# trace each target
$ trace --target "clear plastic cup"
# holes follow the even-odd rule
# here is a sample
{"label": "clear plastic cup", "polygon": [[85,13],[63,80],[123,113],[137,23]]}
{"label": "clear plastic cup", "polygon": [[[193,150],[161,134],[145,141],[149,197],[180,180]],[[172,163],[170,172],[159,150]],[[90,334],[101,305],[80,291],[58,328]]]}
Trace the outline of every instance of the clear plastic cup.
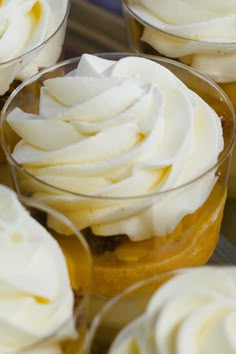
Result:
{"label": "clear plastic cup", "polygon": [[[232,56],[231,60],[233,60],[236,50],[236,42],[225,41],[217,42],[200,40],[197,36],[194,39],[181,36],[172,32],[170,33],[159,28],[157,23],[155,27],[153,19],[149,22],[136,12],[135,7],[136,4],[131,0],[122,0],[123,10],[128,32],[130,47],[138,53],[142,53],[161,56],[177,60],[187,65],[191,66],[212,78],[214,80],[222,87],[230,98],[235,108],[236,107],[235,86],[235,80],[232,81],[232,72],[229,67],[224,68],[225,72],[221,74],[220,69],[215,67],[223,63],[217,62],[222,57]],[[195,59],[198,55],[209,56],[209,62],[215,63],[215,66],[206,63],[204,68],[204,63]]]}
{"label": "clear plastic cup", "polygon": [[[74,296],[73,319],[68,315],[68,319],[57,328],[50,335],[45,338],[39,338],[38,342],[33,342],[11,354],[24,353],[41,353],[56,352],[72,354],[77,353],[83,353],[83,348],[87,330],[88,321],[89,299],[91,289],[92,275],[92,261],[89,249],[83,237],[74,225],[64,216],[58,212],[43,204],[21,196],[20,201],[34,219],[46,228],[59,245],[65,257],[72,291]],[[70,241],[66,236],[54,231],[47,226],[47,218],[53,218],[70,230],[73,236]],[[64,333],[70,333],[68,329],[74,327],[75,333],[68,339]]]}
{"label": "clear plastic cup", "polygon": [[[37,73],[40,70],[56,63],[61,57],[66,29],[68,16],[70,7],[70,0],[68,0],[66,10],[55,31],[45,40],[36,47],[33,48],[25,53],[5,62],[0,62],[0,74],[1,78],[0,89],[0,112],[2,109],[4,104],[9,96],[22,81]],[[5,161],[4,151],[0,147],[0,163]]]}
{"label": "clear plastic cup", "polygon": [[[138,53],[142,53],[152,55],[156,55],[170,58],[190,66],[198,70],[213,79],[227,94],[236,110],[236,74],[233,73],[236,62],[236,43],[228,40],[219,42],[188,38],[187,36],[183,37],[172,32],[169,33],[155,26],[137,14],[133,7],[137,4],[131,0],[122,0],[124,15],[131,49]],[[231,169],[229,179],[229,196],[235,198],[236,196],[236,151],[234,151],[232,159]]]}
{"label": "clear plastic cup", "polygon": [[[21,195],[40,200],[61,212],[70,219],[73,223],[78,225],[85,212],[84,205],[99,211],[99,208],[125,208],[130,205],[145,206],[152,206],[167,198],[173,198],[181,201],[183,191],[196,191],[196,198],[199,183],[206,180],[211,175],[217,176],[217,181],[209,196],[203,205],[194,212],[182,218],[173,231],[163,237],[151,234],[147,240],[133,242],[125,235],[110,235],[110,237],[103,237],[94,235],[89,227],[80,230],[90,245],[94,262],[94,281],[93,294],[107,298],[113,296],[135,282],[157,273],[177,268],[205,264],[214,251],[218,241],[227,190],[227,181],[235,131],[234,114],[232,106],[226,95],[215,83],[189,67],[167,59],[152,57],[147,57],[169,69],[190,88],[204,99],[217,113],[221,117],[224,137],[224,151],[220,154],[217,164],[210,169],[184,185],[158,193],[143,195],[114,197],[96,196],[74,193],[44,182],[35,176],[23,166],[19,165],[12,155],[14,147],[19,138],[12,130],[7,121],[8,114],[17,107],[30,113],[38,113],[39,103],[39,91],[45,79],[55,77],[62,77],[77,67],[80,58],[71,59],[45,70],[22,84],[11,96],[4,107],[2,114],[2,141],[17,192]],[[105,58],[115,60],[131,54],[110,54],[100,55]],[[151,213],[150,222],[154,224],[158,215]],[[56,229],[60,226],[51,224]]]}
{"label": "clear plastic cup", "polygon": [[[215,311],[217,301],[216,294],[223,292],[227,293],[226,289],[221,289],[220,284],[210,279],[206,285],[205,279],[198,276],[197,284],[192,284],[190,279],[191,286],[181,286],[177,289],[178,281],[172,287],[172,295],[163,289],[168,287],[168,282],[175,281],[180,276],[186,274],[186,270],[190,272],[195,269],[188,268],[159,274],[136,284],[109,301],[101,310],[94,319],[91,325],[86,339],[85,354],[108,354],[122,353],[123,354],[145,352],[158,352],[157,345],[162,348],[168,349],[168,353],[175,353],[180,342],[180,336],[182,340],[182,348],[185,341],[185,348],[192,345],[207,343],[212,343],[212,335],[217,333],[211,330],[211,327],[222,317],[213,316],[211,311],[206,312],[206,308],[210,310],[215,304]],[[199,325],[200,314],[203,315],[203,307],[205,310],[206,321],[212,319],[212,321],[207,322],[207,329],[200,331],[204,327]],[[222,330],[216,334],[222,345],[222,348],[227,347],[224,341],[224,331]],[[231,313],[233,316],[233,308],[234,294],[229,296],[232,301],[231,311],[222,312],[224,319]],[[225,270],[225,275],[231,266],[225,267],[221,266],[214,269]],[[234,332],[229,320],[227,329],[232,329],[231,338]],[[198,302],[194,296],[194,291],[199,293]],[[153,299],[154,296],[158,299],[155,306]],[[215,290],[215,296],[213,301],[212,289]],[[203,274],[206,270],[202,266]],[[223,320],[220,322],[223,327]],[[194,319],[199,322],[193,322]],[[211,267],[207,268],[211,271]],[[188,328],[185,324],[189,324]]]}

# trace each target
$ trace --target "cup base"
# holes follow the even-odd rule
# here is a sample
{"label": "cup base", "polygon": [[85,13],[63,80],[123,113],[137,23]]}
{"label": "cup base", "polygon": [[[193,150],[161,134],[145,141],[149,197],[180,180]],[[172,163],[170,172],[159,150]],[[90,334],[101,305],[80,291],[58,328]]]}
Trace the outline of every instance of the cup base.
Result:
{"label": "cup base", "polygon": [[219,235],[223,214],[224,206],[226,198],[226,192],[219,183],[217,183],[208,199],[203,206],[194,213],[183,218],[172,233],[164,237],[153,237],[147,240],[138,242],[126,241],[111,252],[104,252],[104,254],[97,254],[93,253],[94,265],[94,294],[109,298],[119,293],[132,284],[145,278],[159,273],[183,267],[187,267],[201,265],[205,264],[211,257],[218,243]]}

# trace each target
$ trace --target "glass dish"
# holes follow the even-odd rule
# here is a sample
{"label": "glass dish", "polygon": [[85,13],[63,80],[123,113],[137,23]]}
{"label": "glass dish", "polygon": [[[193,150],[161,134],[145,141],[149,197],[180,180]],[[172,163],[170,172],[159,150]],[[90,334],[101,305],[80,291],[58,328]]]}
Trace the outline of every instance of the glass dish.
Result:
{"label": "glass dish", "polygon": [[[135,282],[154,274],[175,268],[205,264],[212,255],[218,242],[221,222],[227,190],[227,182],[229,165],[234,139],[235,126],[233,109],[230,102],[222,90],[215,83],[189,67],[170,60],[151,56],[147,58],[159,63],[170,70],[190,88],[204,99],[217,113],[221,117],[225,142],[225,146],[217,165],[194,180],[180,187],[158,193],[129,197],[100,197],[74,193],[44,182],[17,163],[12,156],[12,152],[19,137],[13,132],[6,119],[10,112],[17,107],[30,113],[37,114],[39,106],[39,92],[46,78],[62,77],[77,67],[80,58],[71,59],[56,65],[41,72],[19,86],[11,96],[4,107],[2,114],[2,141],[17,192],[21,195],[40,200],[64,214],[76,225],[83,215],[84,210],[81,205],[85,204],[96,209],[103,207],[107,209],[119,206],[125,207],[131,203],[138,205],[154,205],[164,198],[172,197],[181,199],[181,192],[188,188],[197,190],[198,183],[205,179],[212,173],[219,177],[209,197],[202,207],[195,212],[184,217],[171,234],[166,237],[152,237],[146,240],[137,242],[130,241],[126,235],[102,238],[94,235],[88,227],[80,230],[90,245],[94,261],[94,282],[93,293],[105,298],[113,296]],[[117,59],[132,54],[124,54],[110,53],[100,55],[107,59]],[[152,215],[152,221],[155,222],[156,215]]]}
{"label": "glass dish", "polygon": [[[235,293],[229,296],[232,301],[231,311],[220,312],[226,316],[214,316],[210,311],[206,313],[206,308],[216,309],[217,295],[221,293],[221,288],[215,272],[218,267],[208,267],[203,270],[213,277],[207,281],[199,276],[195,278],[195,284],[191,284],[191,272],[197,269],[182,269],[157,275],[136,284],[109,301],[97,315],[93,321],[86,339],[85,354],[111,354],[120,353],[125,354],[151,352],[162,352],[175,353],[180,344],[180,336],[185,353],[190,352],[187,348],[199,344],[203,345],[195,348],[199,353],[204,344],[208,342],[207,349],[214,347],[211,335],[217,334],[222,344],[228,341],[223,342],[225,332],[221,328],[221,332],[214,331],[221,318],[230,318],[229,312],[233,315],[234,311],[233,301],[235,297]],[[203,307],[205,311],[205,322],[200,326],[203,313]],[[228,291],[224,288],[222,292],[227,300]],[[187,275],[189,287],[182,278]],[[233,269],[229,267],[220,267],[223,271]],[[231,325],[231,336],[233,336],[235,328]],[[227,329],[230,329],[230,321],[228,321]],[[220,326],[225,327],[222,320]],[[207,322],[207,329],[203,326]],[[213,288],[215,297],[213,301]],[[228,271],[225,271],[224,278]],[[232,281],[231,286],[235,285]],[[198,320],[196,325],[196,316]]]}
{"label": "glass dish", "polygon": [[[23,54],[5,62],[0,62],[0,73],[1,77],[0,94],[0,113],[4,104],[9,96],[22,81],[37,73],[40,70],[56,63],[61,56],[67,24],[67,22],[70,6],[70,0],[68,0],[66,11],[57,28],[47,39],[29,51]],[[0,146],[0,163],[4,163],[5,159],[4,152]]]}
{"label": "glass dish", "polygon": [[[75,57],[87,52],[100,53],[109,51],[116,52],[125,52],[129,51],[126,25],[123,17],[119,17],[114,18],[108,11],[99,7],[99,17],[98,15],[97,6],[91,6],[91,3],[73,0],[71,4],[71,10],[68,24],[68,28],[65,43],[67,58]],[[236,246],[235,227],[234,217],[236,208],[236,200],[228,196],[226,202],[221,230],[221,236],[219,242],[215,251],[209,262],[216,264],[225,263],[223,264],[236,263],[236,250],[234,246]],[[89,24],[91,32],[87,33],[84,29]],[[5,176],[4,171],[0,172],[0,179]],[[94,41],[94,33],[97,33],[96,41]],[[78,40],[81,45],[77,46]]]}
{"label": "glass dish", "polygon": [[[24,353],[39,353],[57,352],[69,354],[82,353],[87,329],[89,297],[91,288],[92,274],[92,264],[91,255],[88,247],[82,236],[72,223],[63,215],[47,206],[33,200],[21,196],[20,201],[34,219],[38,221],[49,232],[59,245],[65,257],[68,269],[71,287],[74,295],[74,299],[73,318],[69,318],[49,336],[41,339],[26,347],[22,348],[18,351],[11,354]],[[67,238],[51,229],[47,225],[47,218],[52,218],[71,230],[73,241],[72,245],[68,245]],[[72,337],[67,339],[65,333],[68,333],[68,329],[73,327],[75,327],[75,332]]]}

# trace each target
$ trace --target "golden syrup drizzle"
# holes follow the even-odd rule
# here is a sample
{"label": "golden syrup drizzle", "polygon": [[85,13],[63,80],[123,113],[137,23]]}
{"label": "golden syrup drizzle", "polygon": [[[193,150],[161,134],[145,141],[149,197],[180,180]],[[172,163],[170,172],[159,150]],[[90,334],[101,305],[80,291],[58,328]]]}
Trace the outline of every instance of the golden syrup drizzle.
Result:
{"label": "golden syrup drizzle", "polygon": [[157,177],[155,185],[152,186],[152,190],[154,190],[164,182],[170,173],[172,168],[172,165],[169,165],[167,166],[159,169],[158,168],[156,173],[158,178]]}
{"label": "golden syrup drizzle", "polygon": [[139,143],[145,140],[146,136],[145,134],[140,132],[139,134],[138,132],[138,141]]}
{"label": "golden syrup drizzle", "polygon": [[50,302],[48,298],[46,298],[39,296],[34,296],[35,301],[40,304],[49,304]]}
{"label": "golden syrup drizzle", "polygon": [[[29,14],[33,19],[35,22],[39,22],[40,19],[42,15],[42,6],[40,2],[38,0],[32,8]],[[0,0],[0,1],[4,1],[2,0]]]}
{"label": "golden syrup drizzle", "polygon": [[22,241],[22,235],[21,237],[20,233],[15,233],[17,232],[13,233],[11,236],[11,239],[12,243],[21,243]]}

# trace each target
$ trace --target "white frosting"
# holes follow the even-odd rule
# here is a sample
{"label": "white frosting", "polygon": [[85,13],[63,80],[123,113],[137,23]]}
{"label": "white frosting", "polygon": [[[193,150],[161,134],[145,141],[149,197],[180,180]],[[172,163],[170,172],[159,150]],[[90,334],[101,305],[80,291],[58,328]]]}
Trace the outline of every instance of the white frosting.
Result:
{"label": "white frosting", "polygon": [[[24,54],[29,52],[40,45],[52,35],[58,29],[64,18],[67,10],[68,0],[62,0],[58,1],[52,0],[0,0],[0,74],[1,78],[0,83],[0,95],[3,95],[8,89],[11,82],[16,78],[23,80],[27,77],[37,72],[39,68],[47,65],[54,64],[60,56],[65,30],[65,24],[50,42],[42,48],[37,49],[31,54],[24,56]],[[12,60],[17,57],[19,60]]]}
{"label": "white frosting", "polygon": [[[143,196],[181,186],[199,176],[213,166],[223,148],[223,141],[221,123],[219,117],[203,100],[190,90],[167,69],[155,62],[139,57],[127,57],[116,62],[103,59],[90,55],[83,55],[77,70],[68,76],[47,80],[41,92],[39,116],[35,116],[16,109],[8,116],[8,122],[22,139],[15,147],[12,157],[44,182],[75,193],[79,193],[101,197],[128,197]],[[61,210],[81,229],[90,226],[94,234],[105,236],[120,234],[127,234],[131,240],[139,240],[170,233],[185,215],[193,212],[204,203],[216,181],[215,170],[194,183],[165,195],[132,199],[93,199],[59,193],[41,190],[37,187],[35,196]]]}
{"label": "white frosting", "polygon": [[[168,57],[174,58],[178,58],[195,68],[209,75],[218,82],[230,82],[236,80],[236,72],[235,68],[236,56],[236,34],[235,30],[236,22],[236,0],[198,0],[200,1],[190,0],[186,1],[180,0],[175,1],[171,0],[155,1],[157,0],[128,0],[128,5],[134,14],[147,24],[153,27],[146,26],[142,36],[142,40],[148,43],[160,53]],[[179,36],[187,40],[178,39],[170,35]]]}
{"label": "white frosting", "polygon": [[[55,354],[62,353],[57,341],[67,338],[72,338],[76,336],[73,320],[73,295],[70,285],[65,258],[58,244],[42,226],[32,218],[19,202],[15,194],[5,187],[0,186],[0,354],[20,352],[25,348],[53,334],[53,339],[29,352],[41,353],[45,354],[49,352]],[[55,330],[59,331],[54,335]]]}
{"label": "white frosting", "polygon": [[236,353],[236,267],[203,267],[181,271],[173,278],[160,287],[152,297],[144,314],[133,322],[125,327],[116,338],[109,352],[111,354],[132,354],[128,344],[133,340],[141,351],[135,351],[147,354],[203,354],[207,353],[212,354],[232,354]]}

